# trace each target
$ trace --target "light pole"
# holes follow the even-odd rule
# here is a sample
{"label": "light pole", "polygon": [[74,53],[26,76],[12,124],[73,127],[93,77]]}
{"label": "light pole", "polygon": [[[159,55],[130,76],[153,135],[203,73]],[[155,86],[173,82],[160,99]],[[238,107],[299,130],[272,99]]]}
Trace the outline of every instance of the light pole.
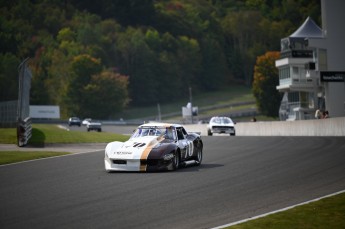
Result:
{"label": "light pole", "polygon": [[158,115],[158,121],[161,122],[161,114],[160,105],[161,104],[157,103]]}
{"label": "light pole", "polygon": [[191,122],[193,125],[193,111],[192,96],[192,89],[193,88],[189,87],[189,91],[190,101],[191,117]]}

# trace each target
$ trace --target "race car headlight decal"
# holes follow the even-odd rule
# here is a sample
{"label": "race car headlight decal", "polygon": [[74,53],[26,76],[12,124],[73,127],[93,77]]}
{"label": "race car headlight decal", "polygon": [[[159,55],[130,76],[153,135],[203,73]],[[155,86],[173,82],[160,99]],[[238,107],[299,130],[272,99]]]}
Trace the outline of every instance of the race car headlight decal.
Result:
{"label": "race car headlight decal", "polygon": [[109,161],[109,158],[107,152],[105,150],[105,159]]}
{"label": "race car headlight decal", "polygon": [[167,161],[172,159],[174,156],[174,154],[170,153],[172,154],[167,154],[163,156],[163,159]]}

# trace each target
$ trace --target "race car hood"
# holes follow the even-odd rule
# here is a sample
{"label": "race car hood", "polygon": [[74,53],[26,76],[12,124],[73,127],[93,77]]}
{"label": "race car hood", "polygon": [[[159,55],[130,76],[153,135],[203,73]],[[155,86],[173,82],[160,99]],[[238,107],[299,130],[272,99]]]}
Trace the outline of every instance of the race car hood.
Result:
{"label": "race car hood", "polygon": [[147,157],[151,150],[163,141],[165,139],[161,136],[146,136],[144,137],[134,138],[129,140],[125,142],[121,145],[115,144],[110,143],[107,147],[107,149],[108,157],[112,159],[147,159]]}

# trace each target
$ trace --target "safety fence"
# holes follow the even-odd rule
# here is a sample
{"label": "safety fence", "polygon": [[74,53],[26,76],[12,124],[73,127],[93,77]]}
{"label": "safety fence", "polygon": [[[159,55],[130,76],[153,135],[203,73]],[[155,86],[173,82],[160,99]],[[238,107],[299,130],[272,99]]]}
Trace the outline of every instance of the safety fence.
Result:
{"label": "safety fence", "polygon": [[14,100],[10,101],[0,102],[0,128],[3,128],[16,127],[17,119],[16,121],[17,114],[17,110],[18,100]]}

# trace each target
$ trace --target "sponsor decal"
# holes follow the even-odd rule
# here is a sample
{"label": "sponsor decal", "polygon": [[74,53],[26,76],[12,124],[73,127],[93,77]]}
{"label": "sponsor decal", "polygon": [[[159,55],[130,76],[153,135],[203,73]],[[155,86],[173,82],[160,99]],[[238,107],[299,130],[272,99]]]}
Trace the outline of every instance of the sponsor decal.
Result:
{"label": "sponsor decal", "polygon": [[119,152],[114,152],[114,154],[121,155],[131,155],[132,153],[132,152],[118,151]]}
{"label": "sponsor decal", "polygon": [[345,72],[335,71],[322,71],[320,72],[321,82],[344,82],[345,76]]}
{"label": "sponsor decal", "polygon": [[142,147],[146,145],[146,143],[139,143],[135,142],[133,146],[134,147],[139,147],[137,148]]}

